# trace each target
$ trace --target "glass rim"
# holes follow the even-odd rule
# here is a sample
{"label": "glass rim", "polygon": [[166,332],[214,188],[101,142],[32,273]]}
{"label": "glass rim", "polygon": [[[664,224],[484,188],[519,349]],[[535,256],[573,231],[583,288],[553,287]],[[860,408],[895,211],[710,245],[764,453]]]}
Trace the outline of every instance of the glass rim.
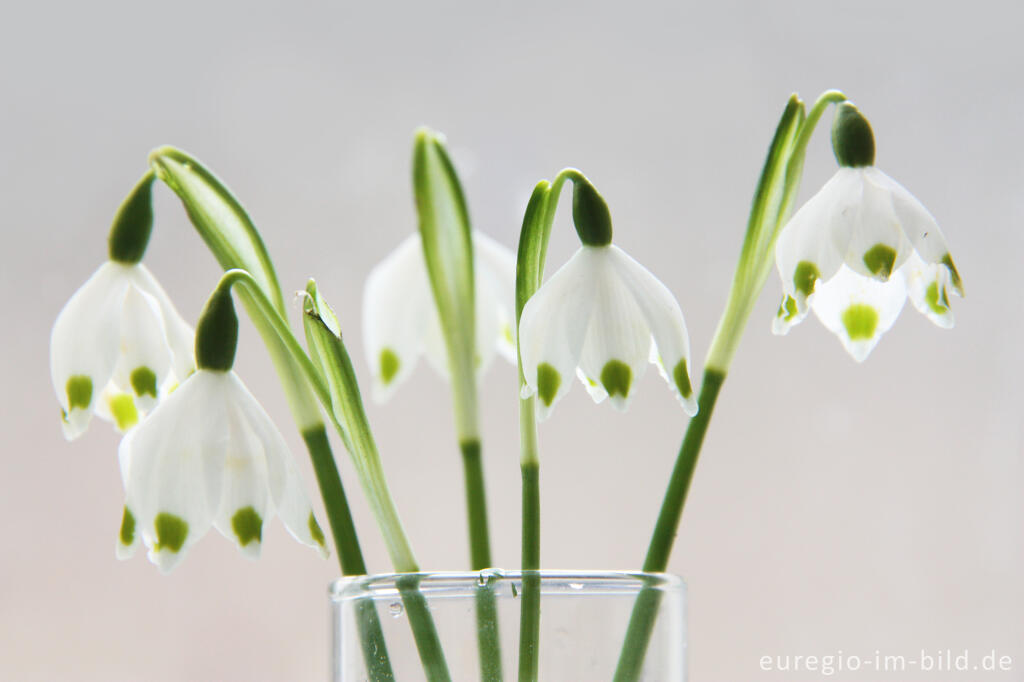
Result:
{"label": "glass rim", "polygon": [[[391,599],[399,595],[399,581],[408,581],[426,596],[467,597],[475,595],[479,587],[490,586],[505,581],[522,581],[524,576],[540,576],[542,594],[553,592],[563,595],[594,594],[593,588],[600,587],[599,593],[633,594],[645,588],[668,592],[686,592],[686,582],[681,576],[668,573],[614,570],[540,570],[536,571],[485,569],[480,571],[390,573],[350,576],[343,576],[331,582],[328,589],[331,602],[340,603],[361,599]],[[571,587],[569,591],[553,589],[556,584],[565,584]]]}

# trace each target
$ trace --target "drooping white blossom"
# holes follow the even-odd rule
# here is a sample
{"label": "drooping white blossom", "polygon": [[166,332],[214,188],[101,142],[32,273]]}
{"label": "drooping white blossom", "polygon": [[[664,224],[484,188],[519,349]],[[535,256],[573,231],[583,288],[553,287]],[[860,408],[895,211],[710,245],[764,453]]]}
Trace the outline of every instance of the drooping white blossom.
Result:
{"label": "drooping white blossom", "polygon": [[[448,377],[447,351],[425,264],[420,235],[418,231],[407,238],[369,273],[364,292],[363,323],[365,352],[374,377],[374,395],[377,400],[386,400],[398,385],[410,375],[421,353],[442,376]],[[514,320],[515,257],[507,248],[478,231],[473,231],[474,259],[476,344],[478,376],[485,372],[496,352],[511,362],[515,362]]]}
{"label": "drooping white blossom", "polygon": [[317,522],[287,444],[267,414],[233,371],[198,369],[152,411],[143,422],[124,437],[118,451],[126,494],[125,510],[118,546],[118,557],[129,557],[141,541],[149,550],[148,558],[166,572],[179,563],[187,551],[213,526],[251,558],[259,557],[264,524],[277,513],[293,538],[326,554],[325,537]]}
{"label": "drooping white blossom", "polygon": [[613,405],[624,410],[632,397],[634,384],[643,376],[648,361],[655,363],[689,415],[696,414],[697,406],[691,382],[689,339],[681,309],[668,288],[644,267],[615,245],[583,246],[535,292],[525,306],[520,321],[519,343],[525,382],[523,398],[536,394],[539,417],[545,418],[558,400],[569,390],[575,373],[597,403],[608,397]]}
{"label": "drooping white blossom", "polygon": [[863,361],[898,317],[908,295],[915,307],[941,328],[954,326],[949,301],[950,290],[962,297],[962,285],[945,238],[932,214],[900,184],[872,165],[842,167],[790,220],[780,233],[776,248],[776,261],[785,294],[772,327],[775,334],[786,334],[792,326],[802,321],[811,308],[826,327],[836,333],[849,353],[858,361]]}
{"label": "drooping white blossom", "polygon": [[172,388],[194,370],[192,329],[181,317],[160,285],[144,265],[108,261],[101,266],[72,297],[60,312],[52,330],[50,363],[53,386],[62,409],[62,420],[65,436],[71,441],[86,430],[93,414],[112,421],[120,431],[128,430]]}

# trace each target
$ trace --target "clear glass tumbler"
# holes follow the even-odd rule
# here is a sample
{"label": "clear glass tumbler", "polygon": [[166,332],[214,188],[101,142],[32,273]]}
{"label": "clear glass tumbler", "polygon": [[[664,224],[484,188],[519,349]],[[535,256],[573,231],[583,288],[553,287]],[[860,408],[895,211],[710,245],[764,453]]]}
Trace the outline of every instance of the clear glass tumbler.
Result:
{"label": "clear glass tumbler", "polygon": [[506,681],[571,682],[686,682],[685,584],[680,577],[664,574],[548,571],[530,572],[488,570],[478,573],[435,573],[362,576],[338,579],[330,592],[333,629],[332,671],[335,682],[427,681],[432,682]]}

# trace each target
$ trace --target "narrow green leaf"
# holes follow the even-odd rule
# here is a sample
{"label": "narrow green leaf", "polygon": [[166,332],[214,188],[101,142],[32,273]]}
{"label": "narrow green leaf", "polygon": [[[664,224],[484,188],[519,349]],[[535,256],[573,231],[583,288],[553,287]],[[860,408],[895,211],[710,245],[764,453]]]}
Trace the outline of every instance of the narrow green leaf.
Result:
{"label": "narrow green leaf", "polygon": [[439,135],[422,128],[416,135],[413,160],[413,181],[420,231],[427,268],[448,348],[450,368],[455,379],[461,373],[475,374],[474,275],[473,250],[469,216],[460,182]]}
{"label": "narrow green leaf", "polygon": [[240,268],[249,272],[272,301],[280,314],[285,315],[283,298],[274,268],[263,241],[244,208],[224,184],[197,160],[181,150],[164,145],[150,153],[149,161],[158,178],[168,185],[179,197],[191,221],[224,269]]}
{"label": "narrow green leaf", "polygon": [[337,318],[319,292],[315,282],[311,279],[307,285],[303,319],[307,342],[313,361],[326,381],[330,399],[330,408],[334,420],[347,434],[348,445],[358,476],[385,540],[394,567],[397,572],[416,572],[418,568],[390,494],[384,475],[378,451],[369,425],[354,369],[341,335]]}

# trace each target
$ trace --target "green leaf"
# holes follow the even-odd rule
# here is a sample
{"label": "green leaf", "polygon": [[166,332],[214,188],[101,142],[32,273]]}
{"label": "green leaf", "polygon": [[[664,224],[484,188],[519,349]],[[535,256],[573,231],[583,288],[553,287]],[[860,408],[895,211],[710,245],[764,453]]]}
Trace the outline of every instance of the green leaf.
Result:
{"label": "green leaf", "polygon": [[280,314],[285,315],[282,293],[270,258],[262,239],[244,208],[224,184],[197,160],[181,150],[164,145],[150,153],[149,161],[158,178],[177,194],[194,226],[211,250],[223,269],[241,268],[249,272],[272,301]]}
{"label": "green leaf", "polygon": [[348,353],[341,336],[337,318],[327,303],[321,296],[314,281],[310,280],[307,285],[303,311],[304,328],[311,357],[327,384],[330,400],[330,408],[335,423],[341,428],[362,486],[383,535],[395,569],[399,572],[416,572],[418,568],[388,489],[379,455],[366,415],[357,379]]}
{"label": "green leaf", "polygon": [[450,367],[454,379],[461,373],[475,374],[474,275],[472,238],[469,218],[461,185],[439,135],[422,128],[416,134],[413,162],[413,183],[425,260],[448,349]]}

